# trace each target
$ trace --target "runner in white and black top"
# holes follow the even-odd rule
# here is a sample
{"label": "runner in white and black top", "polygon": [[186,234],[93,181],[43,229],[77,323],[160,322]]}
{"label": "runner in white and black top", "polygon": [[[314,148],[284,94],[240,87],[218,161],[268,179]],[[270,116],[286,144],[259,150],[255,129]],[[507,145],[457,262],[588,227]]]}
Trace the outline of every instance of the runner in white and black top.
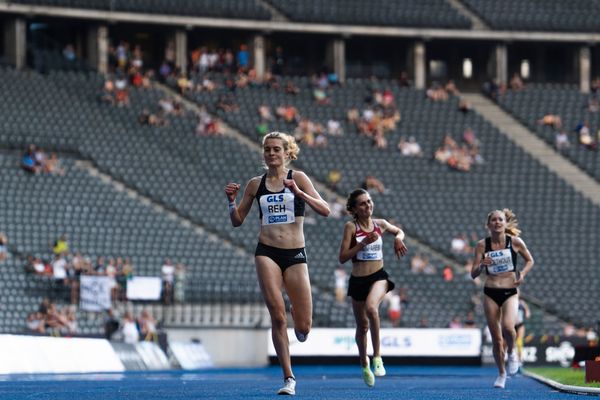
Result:
{"label": "runner in white and black top", "polygon": [[[484,287],[484,308],[493,344],[493,352],[499,375],[494,383],[494,387],[501,388],[505,387],[507,373],[504,363],[506,351],[508,355],[508,374],[514,375],[518,372],[519,363],[517,354],[514,350],[516,339],[515,325],[517,320],[518,298],[518,288],[523,282],[525,277],[530,271],[534,264],[534,260],[523,240],[519,237],[520,233],[516,217],[509,209],[490,211],[487,220],[487,228],[490,232],[490,236],[478,242],[475,249],[475,256],[471,273],[473,280],[485,270],[486,276]],[[517,254],[521,255],[526,262],[521,272],[517,268]]]}
{"label": "runner in white and black top", "polygon": [[330,212],[329,206],[321,197],[306,174],[300,171],[289,170],[286,165],[297,158],[299,149],[293,137],[279,132],[271,132],[263,138],[263,159],[268,173],[250,179],[245,188],[242,200],[237,206],[235,200],[240,188],[239,183],[230,183],[224,188],[229,202],[230,219],[234,227],[240,226],[244,221],[256,199],[260,209],[261,224],[258,244],[255,254],[256,271],[260,287],[271,318],[273,342],[284,377],[284,385],[277,393],[291,395],[295,394],[295,378],[292,371],[287,330],[287,320],[282,287],[289,297],[296,336],[299,341],[305,341],[312,325],[312,301],[303,228],[305,204],[311,207],[316,213],[326,217]]}

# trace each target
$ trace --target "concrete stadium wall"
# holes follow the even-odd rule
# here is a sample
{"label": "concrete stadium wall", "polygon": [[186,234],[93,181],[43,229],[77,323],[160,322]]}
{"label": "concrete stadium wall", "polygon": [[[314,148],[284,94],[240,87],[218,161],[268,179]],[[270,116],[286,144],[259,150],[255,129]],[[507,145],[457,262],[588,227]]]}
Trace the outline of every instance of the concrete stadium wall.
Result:
{"label": "concrete stadium wall", "polygon": [[211,357],[215,367],[256,367],[265,366],[269,364],[268,353],[268,346],[270,339],[268,329],[253,329],[235,328],[231,329],[213,328],[167,328],[167,334],[170,341],[183,341],[200,340],[206,351]]}

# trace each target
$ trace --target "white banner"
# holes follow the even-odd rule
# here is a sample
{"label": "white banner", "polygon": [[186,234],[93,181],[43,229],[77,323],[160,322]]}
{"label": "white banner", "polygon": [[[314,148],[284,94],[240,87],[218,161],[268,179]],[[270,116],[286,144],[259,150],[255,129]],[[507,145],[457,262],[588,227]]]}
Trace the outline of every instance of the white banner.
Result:
{"label": "white banner", "polygon": [[80,306],[82,310],[89,311],[103,311],[111,308],[111,291],[112,281],[109,277],[103,276],[92,276],[82,275],[80,278]]}
{"label": "white banner", "polygon": [[127,299],[132,300],[159,300],[161,296],[162,286],[161,278],[157,277],[141,277],[135,276],[127,280]]}
{"label": "white banner", "polygon": [[[381,329],[380,335],[382,356],[431,357],[475,357],[481,354],[481,332],[477,329]],[[339,329],[318,328],[311,331],[306,342],[302,343],[298,342],[292,329],[288,329],[288,335],[290,339],[290,355],[295,356],[358,356],[358,348],[355,342],[355,330],[351,328]],[[268,351],[269,356],[275,356],[275,351],[270,339]],[[369,336],[368,341],[368,352],[372,353],[371,341]]]}

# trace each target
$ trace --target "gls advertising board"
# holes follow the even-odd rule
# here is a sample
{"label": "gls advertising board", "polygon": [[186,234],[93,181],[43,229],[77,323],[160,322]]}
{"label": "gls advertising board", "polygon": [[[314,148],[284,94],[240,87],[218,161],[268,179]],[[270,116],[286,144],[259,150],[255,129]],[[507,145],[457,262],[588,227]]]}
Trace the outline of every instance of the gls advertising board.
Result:
{"label": "gls advertising board", "polygon": [[[478,357],[481,352],[481,332],[476,329],[381,329],[380,335],[381,343],[381,352],[383,356],[418,357]],[[311,330],[307,341],[302,343],[298,342],[292,329],[287,330],[290,340],[290,356],[357,356],[358,350],[355,340],[355,329],[330,329],[324,328]],[[269,356],[275,356],[275,351],[270,339],[268,351]],[[372,352],[370,337],[368,341],[369,353]]]}

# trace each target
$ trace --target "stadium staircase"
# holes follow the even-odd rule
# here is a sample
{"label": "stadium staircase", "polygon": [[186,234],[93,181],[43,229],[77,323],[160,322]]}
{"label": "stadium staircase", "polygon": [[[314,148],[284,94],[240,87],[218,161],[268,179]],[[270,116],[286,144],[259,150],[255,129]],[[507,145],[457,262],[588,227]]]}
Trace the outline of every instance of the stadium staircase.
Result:
{"label": "stadium staircase", "polygon": [[576,190],[600,207],[600,183],[591,177],[557,152],[553,148],[504,110],[489,99],[480,94],[466,94],[462,96],[471,103],[475,111],[481,115],[509,139],[572,186]]}

